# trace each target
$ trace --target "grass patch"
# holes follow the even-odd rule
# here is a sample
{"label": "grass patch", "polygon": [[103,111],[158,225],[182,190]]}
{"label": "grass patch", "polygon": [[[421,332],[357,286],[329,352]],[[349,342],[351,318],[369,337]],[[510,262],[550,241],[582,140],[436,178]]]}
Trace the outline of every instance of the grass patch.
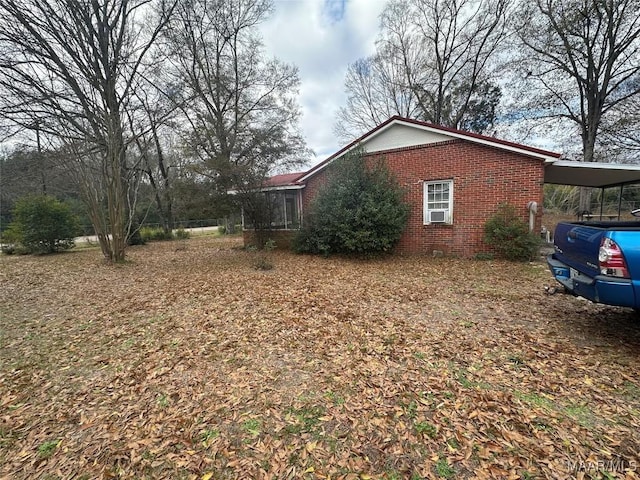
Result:
{"label": "grass patch", "polygon": [[556,405],[552,401],[545,397],[539,394],[535,393],[525,393],[518,391],[514,391],[514,396],[520,400],[534,407],[540,408],[548,410],[557,410]]}
{"label": "grass patch", "polygon": [[171,404],[170,400],[168,396],[164,394],[159,394],[156,399],[156,402],[159,408],[166,408]]}
{"label": "grass patch", "polygon": [[261,431],[261,424],[260,420],[256,419],[247,419],[242,423],[241,427],[243,431],[254,437],[259,436]]}
{"label": "grass patch", "polygon": [[640,401],[640,387],[636,384],[630,381],[625,381],[623,388],[624,396],[630,400]]}
{"label": "grass patch", "polygon": [[455,471],[452,467],[448,462],[446,458],[440,457],[438,461],[436,462],[435,466],[435,470],[438,477],[447,479],[451,479],[455,478]]}
{"label": "grass patch", "polygon": [[44,459],[49,458],[53,455],[55,451],[61,442],[62,441],[55,439],[57,440],[49,440],[42,443],[38,446],[37,451],[39,457]]}
{"label": "grass patch", "polygon": [[427,422],[416,422],[415,427],[416,431],[420,434],[425,435],[431,438],[435,438],[437,434],[437,430],[436,426]]}
{"label": "grass patch", "polygon": [[313,433],[320,422],[320,418],[324,415],[325,411],[324,407],[313,405],[296,408],[291,408],[287,410],[285,419],[289,420],[284,430],[290,434]]}
{"label": "grass patch", "polygon": [[346,401],[344,397],[335,392],[330,390],[325,393],[326,398],[330,400],[334,405],[339,406],[344,405],[345,401]]}
{"label": "grass patch", "polygon": [[206,447],[208,447],[215,439],[219,438],[221,432],[217,429],[207,429],[203,431],[202,431],[200,435],[200,442]]}
{"label": "grass patch", "polygon": [[572,404],[564,407],[564,412],[582,426],[586,428],[593,427],[597,420],[596,416],[588,406],[584,404]]}
{"label": "grass patch", "polygon": [[477,389],[475,388],[487,389],[492,388],[490,384],[486,382],[480,382],[468,379],[469,373],[466,369],[459,369],[454,371],[455,378],[460,384],[463,388],[470,389]]}
{"label": "grass patch", "polygon": [[[581,404],[571,403],[564,407],[539,394],[531,393],[524,393],[515,391],[514,396],[524,402],[534,407],[543,409],[550,412],[554,411],[565,415],[573,420],[583,427],[588,428],[593,427],[597,421],[597,417],[589,407],[585,404]],[[546,420],[538,418],[531,424],[538,430],[552,431],[553,430]]]}

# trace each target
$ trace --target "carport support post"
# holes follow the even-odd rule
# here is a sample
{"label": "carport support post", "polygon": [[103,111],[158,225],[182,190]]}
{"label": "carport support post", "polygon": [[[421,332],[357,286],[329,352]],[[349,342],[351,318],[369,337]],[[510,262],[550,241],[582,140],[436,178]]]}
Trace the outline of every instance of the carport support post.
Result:
{"label": "carport support post", "polygon": [[621,184],[620,187],[619,197],[618,206],[618,215],[617,220],[619,221],[620,219],[622,202],[624,186],[624,184]]}
{"label": "carport support post", "polygon": [[603,212],[604,198],[605,188],[603,187],[601,188],[600,197],[600,221],[602,221],[603,217]]}

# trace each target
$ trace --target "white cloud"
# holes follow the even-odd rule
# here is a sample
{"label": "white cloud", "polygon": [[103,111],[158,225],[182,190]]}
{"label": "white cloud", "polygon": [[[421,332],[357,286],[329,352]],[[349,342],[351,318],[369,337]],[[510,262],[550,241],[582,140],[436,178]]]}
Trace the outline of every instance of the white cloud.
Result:
{"label": "white cloud", "polygon": [[333,133],[337,109],[345,103],[344,80],[347,67],[357,59],[373,53],[379,26],[379,17],[386,0],[275,0],[275,13],[261,28],[267,52],[285,62],[295,64],[299,68],[301,83],[299,100],[302,108],[301,126],[309,146],[318,156],[310,162],[316,163],[336,151],[342,146]]}

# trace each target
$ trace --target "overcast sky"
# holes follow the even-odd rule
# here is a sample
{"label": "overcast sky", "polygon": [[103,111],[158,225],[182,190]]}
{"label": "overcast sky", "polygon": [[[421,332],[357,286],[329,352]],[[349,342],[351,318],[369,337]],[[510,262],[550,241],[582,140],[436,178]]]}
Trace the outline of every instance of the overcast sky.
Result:
{"label": "overcast sky", "polygon": [[274,0],[275,12],[262,28],[263,38],[268,53],[286,62],[298,65],[301,84],[299,101],[302,109],[301,127],[309,147],[313,150],[317,157],[310,159],[310,164],[314,164],[327,157],[343,146],[333,133],[337,109],[345,104],[344,81],[347,67],[356,60],[373,53],[379,25],[378,19],[386,0]]}

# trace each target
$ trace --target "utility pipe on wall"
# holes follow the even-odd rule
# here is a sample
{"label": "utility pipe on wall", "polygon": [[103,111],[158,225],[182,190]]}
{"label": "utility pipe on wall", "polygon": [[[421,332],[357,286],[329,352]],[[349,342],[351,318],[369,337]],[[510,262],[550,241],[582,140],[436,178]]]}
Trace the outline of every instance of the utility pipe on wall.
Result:
{"label": "utility pipe on wall", "polygon": [[536,201],[531,201],[527,203],[527,208],[529,212],[529,228],[530,232],[533,232],[535,227],[535,217],[537,213],[538,209],[538,205]]}

